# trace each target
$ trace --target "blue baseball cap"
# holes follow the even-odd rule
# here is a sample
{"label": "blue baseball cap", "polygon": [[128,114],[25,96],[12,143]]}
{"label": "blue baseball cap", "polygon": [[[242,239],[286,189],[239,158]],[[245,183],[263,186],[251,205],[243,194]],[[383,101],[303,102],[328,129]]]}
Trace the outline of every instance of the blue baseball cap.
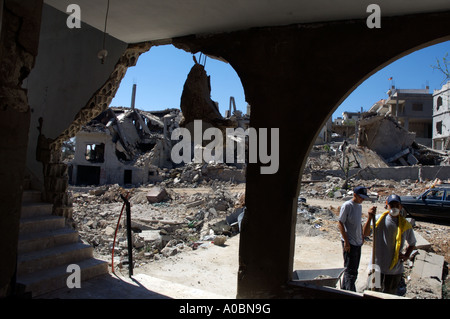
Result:
{"label": "blue baseball cap", "polygon": [[401,204],[401,198],[397,195],[394,194],[390,195],[387,199],[387,203],[390,204],[392,202],[397,202]]}
{"label": "blue baseball cap", "polygon": [[359,196],[364,199],[368,199],[370,197],[367,194],[367,188],[362,186],[358,186],[354,188],[353,193],[358,195]]}

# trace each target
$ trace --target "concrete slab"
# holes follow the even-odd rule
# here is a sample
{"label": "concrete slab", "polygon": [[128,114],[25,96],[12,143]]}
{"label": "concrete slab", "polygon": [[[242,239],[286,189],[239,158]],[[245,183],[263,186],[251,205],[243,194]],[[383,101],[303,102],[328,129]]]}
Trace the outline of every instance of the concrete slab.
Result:
{"label": "concrete slab", "polygon": [[440,282],[441,278],[442,280],[442,276],[444,261],[444,256],[437,255],[423,250],[419,250],[419,252],[415,259],[414,263],[414,267],[411,275],[412,277],[423,278],[438,278]]}
{"label": "concrete slab", "polygon": [[408,298],[391,294],[384,293],[375,291],[367,290],[365,290],[363,294],[365,297],[377,299],[411,299],[409,298]]}
{"label": "concrete slab", "polygon": [[167,197],[167,193],[165,189],[160,187],[154,186],[156,187],[153,187],[148,191],[146,196],[149,202],[152,203],[157,203],[163,200]]}
{"label": "concrete slab", "polygon": [[420,283],[419,287],[428,286],[427,291],[435,298],[442,299],[442,277],[444,261],[444,257],[439,255],[434,254],[420,249],[418,254],[415,258],[414,265],[411,275],[411,281]]}
{"label": "concrete slab", "polygon": [[427,250],[431,249],[431,244],[423,237],[418,233],[416,232],[414,232],[415,237],[417,242],[416,243],[416,249],[423,250]]}

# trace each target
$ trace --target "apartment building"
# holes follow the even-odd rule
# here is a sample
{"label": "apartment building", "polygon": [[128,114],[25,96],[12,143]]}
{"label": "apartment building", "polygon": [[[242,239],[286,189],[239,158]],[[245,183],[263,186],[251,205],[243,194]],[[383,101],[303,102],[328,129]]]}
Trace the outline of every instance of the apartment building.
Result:
{"label": "apartment building", "polygon": [[387,93],[389,98],[376,102],[369,111],[380,114],[389,115],[395,118],[401,126],[410,132],[414,132],[416,135],[416,141],[421,144],[432,147],[433,125],[433,94],[430,93],[428,85],[425,89],[398,89],[394,85]]}
{"label": "apartment building", "polygon": [[447,83],[443,85],[441,89],[437,90],[434,90],[433,95],[433,149],[440,150],[448,150],[450,147],[450,80]]}

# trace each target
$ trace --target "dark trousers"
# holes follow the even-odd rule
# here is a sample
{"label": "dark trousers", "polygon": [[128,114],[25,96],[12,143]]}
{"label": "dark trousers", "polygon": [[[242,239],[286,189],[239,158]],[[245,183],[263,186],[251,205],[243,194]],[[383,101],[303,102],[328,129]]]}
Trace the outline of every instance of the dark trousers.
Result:
{"label": "dark trousers", "polygon": [[350,245],[351,248],[349,252],[344,251],[344,242],[342,242],[343,251],[344,263],[345,270],[341,286],[341,289],[352,291],[356,291],[356,285],[355,285],[357,278],[358,274],[358,270],[360,262],[361,252],[361,246],[356,246]]}
{"label": "dark trousers", "polygon": [[398,290],[400,282],[402,278],[403,274],[393,275],[389,275],[381,273],[382,290],[380,290],[384,293],[392,294],[394,295],[398,295]]}

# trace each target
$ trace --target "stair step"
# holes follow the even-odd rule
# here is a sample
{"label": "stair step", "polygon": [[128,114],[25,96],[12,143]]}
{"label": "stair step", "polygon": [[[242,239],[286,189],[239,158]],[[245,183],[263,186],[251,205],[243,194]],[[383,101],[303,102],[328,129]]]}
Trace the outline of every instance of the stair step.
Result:
{"label": "stair step", "polygon": [[39,232],[61,228],[65,227],[65,218],[60,216],[48,215],[50,216],[41,216],[33,218],[24,218],[20,220],[20,226],[19,230],[21,234]]}
{"label": "stair step", "polygon": [[48,203],[37,203],[39,202],[33,203],[29,202],[27,203],[23,203],[22,205],[21,214],[21,218],[25,219],[30,218],[51,215],[52,213],[53,205]]}
{"label": "stair step", "polygon": [[70,228],[66,227],[58,229],[39,232],[21,234],[19,235],[18,252],[19,254],[23,254],[28,252],[42,250],[65,244],[74,243],[78,242],[79,236],[78,232]]}
{"label": "stair step", "polygon": [[93,258],[93,247],[82,243],[73,243],[75,244],[62,245],[39,251],[25,253],[18,256],[17,271],[18,275],[26,274],[40,271],[63,265],[68,265],[84,259]]}
{"label": "stair step", "polygon": [[[25,292],[32,292],[32,297],[34,297],[50,292],[63,288],[67,288],[67,279],[72,273],[67,271],[67,265],[61,266],[29,274],[18,276],[17,283],[25,285]],[[81,274],[81,287],[83,287],[83,281],[108,273],[108,266],[107,262],[99,260],[93,258],[89,258],[75,263],[80,266]]]}
{"label": "stair step", "polygon": [[22,196],[22,203],[41,202],[42,202],[41,196],[41,192],[40,191],[32,190],[24,190]]}

